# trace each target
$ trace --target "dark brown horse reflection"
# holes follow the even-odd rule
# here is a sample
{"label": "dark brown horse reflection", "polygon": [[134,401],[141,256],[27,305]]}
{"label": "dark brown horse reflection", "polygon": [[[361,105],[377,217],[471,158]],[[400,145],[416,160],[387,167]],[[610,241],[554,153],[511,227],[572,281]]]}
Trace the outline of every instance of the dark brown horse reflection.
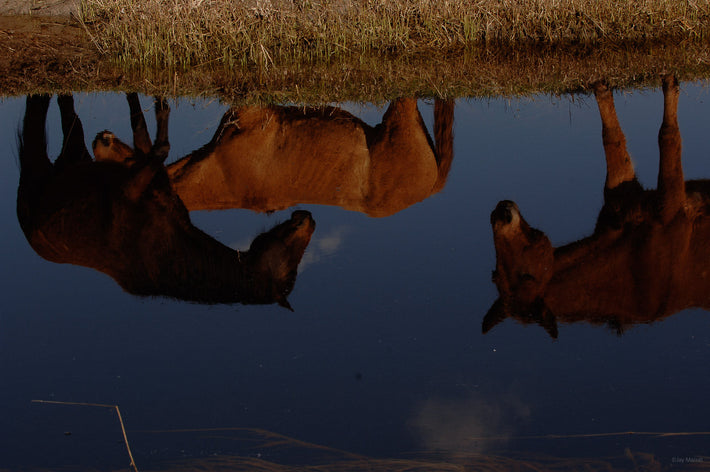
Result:
{"label": "dark brown horse reflection", "polygon": [[603,141],[607,166],[604,203],[593,234],[586,238],[555,249],[544,234],[528,225],[514,202],[501,201],[491,215],[497,261],[494,277],[500,296],[483,320],[484,333],[508,316],[524,323],[539,323],[554,339],[558,333],[557,323],[585,321],[595,324],[606,324],[620,334],[630,325],[655,321],[690,307],[710,307],[710,181],[685,181],[681,164],[681,140],[677,118],[679,88],[675,77],[663,77],[664,110],[659,135],[660,163],[656,190],[643,190],[636,179],[634,170],[616,114],[612,94],[603,83],[596,84],[594,90],[601,116]]}
{"label": "dark brown horse reflection", "polygon": [[434,108],[434,141],[429,135],[414,98],[401,98],[391,102],[379,125],[372,127],[340,108],[246,107],[231,109],[225,115],[212,140],[206,145],[168,167],[168,173],[175,189],[189,210],[232,208],[246,208],[262,212],[278,210],[304,203],[335,205],[377,217],[388,216],[429,197],[443,188],[453,159],[453,101],[436,100]]}
{"label": "dark brown horse reflection", "polygon": [[192,225],[186,207],[172,187],[163,164],[169,149],[167,129],[169,110],[164,100],[156,99],[157,132],[155,142],[151,142],[137,96],[131,93],[128,98],[134,135],[134,148],[125,145],[108,132],[99,133],[93,143],[94,160],[86,149],[82,126],[75,112],[71,96],[58,96],[64,138],[62,151],[54,163],[49,160],[46,147],[45,124],[50,96],[28,96],[21,138],[20,153],[21,172],[17,206],[19,222],[31,246],[41,257],[54,262],[87,266],[108,274],[128,292],[139,295],[164,296],[204,303],[278,304],[291,308],[286,298],[294,286],[298,266],[316,225],[308,212],[296,210],[290,219],[256,238],[248,251],[240,252],[227,247]]}

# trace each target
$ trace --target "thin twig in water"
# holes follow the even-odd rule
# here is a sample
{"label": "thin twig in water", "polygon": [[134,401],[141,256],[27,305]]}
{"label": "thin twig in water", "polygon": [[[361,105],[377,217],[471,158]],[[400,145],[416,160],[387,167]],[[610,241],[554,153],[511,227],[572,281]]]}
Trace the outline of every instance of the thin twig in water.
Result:
{"label": "thin twig in water", "polygon": [[683,436],[710,436],[710,431],[684,432],[656,432],[634,431],[624,431],[620,432],[597,433],[583,434],[554,434],[531,436],[516,436],[512,437],[508,436],[468,437],[469,440],[483,441],[487,440],[491,441],[500,440],[509,440],[513,439],[517,440],[536,439],[566,439],[589,438],[635,435],[640,436],[655,436],[660,437]]}
{"label": "thin twig in water", "polygon": [[139,472],[135,463],[128,441],[126,432],[120,411],[118,405],[102,404],[93,403],[71,402],[44,400],[32,400],[33,403],[52,404],[76,406],[87,406],[107,408],[112,408],[116,411],[119,421],[127,451],[130,459],[130,466],[134,472]]}

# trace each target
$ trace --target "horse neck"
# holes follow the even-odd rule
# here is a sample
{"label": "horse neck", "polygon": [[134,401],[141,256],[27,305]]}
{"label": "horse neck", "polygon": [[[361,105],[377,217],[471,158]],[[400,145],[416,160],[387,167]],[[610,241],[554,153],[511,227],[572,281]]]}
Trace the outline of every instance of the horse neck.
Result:
{"label": "horse neck", "polygon": [[563,318],[579,316],[617,317],[632,322],[646,322],[655,320],[689,307],[710,307],[710,274],[706,275],[705,265],[710,255],[705,236],[710,233],[710,226],[691,219],[680,219],[669,225],[652,221],[632,230],[632,234],[616,233],[602,233],[556,249],[554,274],[546,291],[545,299],[552,312]]}
{"label": "horse neck", "polygon": [[604,318],[608,315],[633,312],[635,303],[634,296],[636,292],[628,263],[629,255],[615,247],[611,238],[593,236],[556,249],[553,273],[545,292],[545,303],[552,313],[561,321],[578,321],[597,317]]}
{"label": "horse neck", "polygon": [[172,244],[171,250],[151,273],[151,282],[155,284],[156,294],[203,303],[237,303],[249,298],[249,294],[253,289],[248,272],[248,253],[232,249],[192,226],[186,233],[177,238],[178,243]]}

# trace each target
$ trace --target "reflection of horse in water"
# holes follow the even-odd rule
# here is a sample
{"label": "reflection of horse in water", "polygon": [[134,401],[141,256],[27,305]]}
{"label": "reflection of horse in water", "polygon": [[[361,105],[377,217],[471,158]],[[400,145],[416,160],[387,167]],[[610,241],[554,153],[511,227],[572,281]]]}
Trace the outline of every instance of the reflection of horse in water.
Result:
{"label": "reflection of horse in water", "polygon": [[298,211],[288,220],[256,238],[247,252],[240,252],[223,245],[192,225],[186,208],[171,186],[163,164],[169,149],[167,127],[169,111],[165,102],[156,100],[157,135],[155,144],[151,143],[137,96],[130,93],[129,98],[135,150],[124,144],[108,132],[99,133],[93,144],[94,161],[86,148],[81,123],[75,113],[71,96],[60,96],[58,100],[64,137],[62,151],[54,163],[49,162],[46,147],[45,124],[50,96],[28,96],[21,139],[20,154],[21,171],[17,207],[19,222],[30,244],[39,255],[50,261],[88,266],[108,274],[130,293],[141,295],[159,295],[206,303],[278,303],[289,308],[286,298],[294,286],[298,264],[310,240],[315,224],[308,212]]}
{"label": "reflection of horse in water", "polygon": [[453,101],[436,100],[435,105],[434,143],[430,138],[418,109],[416,99],[407,98],[393,101],[384,115],[381,124],[371,127],[352,115],[338,108],[310,109],[291,107],[248,107],[230,110],[226,113],[213,138],[208,144],[168,167],[171,182],[189,210],[203,209],[246,208],[262,212],[282,209],[301,203],[334,205],[380,217],[390,215],[426,198],[442,189],[451,165],[453,149]]}
{"label": "reflection of horse in water", "polygon": [[557,336],[557,321],[568,322],[586,321],[596,324],[608,324],[620,334],[627,325],[652,322],[690,307],[710,307],[710,181],[684,181],[681,163],[681,139],[677,122],[678,84],[674,77],[665,77],[663,81],[664,111],[659,136],[660,161],[657,190],[643,190],[637,181],[616,114],[611,92],[601,83],[594,87],[602,122],[602,133],[607,165],[607,173],[603,205],[594,233],[585,239],[554,249],[544,234],[528,225],[513,202],[501,201],[491,215],[497,260],[494,277],[500,296],[482,322],[484,333],[509,315],[524,323],[535,322],[543,326],[553,338]]}

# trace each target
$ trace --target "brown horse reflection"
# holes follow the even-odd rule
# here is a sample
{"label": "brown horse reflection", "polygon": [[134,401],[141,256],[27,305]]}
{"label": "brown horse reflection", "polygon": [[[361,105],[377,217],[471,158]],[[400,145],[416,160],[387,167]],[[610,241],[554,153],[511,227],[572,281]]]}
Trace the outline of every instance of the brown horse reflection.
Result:
{"label": "brown horse reflection", "polygon": [[172,188],[163,164],[169,149],[167,130],[169,109],[163,100],[156,100],[157,133],[155,143],[151,143],[137,96],[131,93],[128,98],[134,135],[134,148],[125,145],[107,131],[100,133],[93,143],[94,161],[86,148],[82,126],[74,110],[72,96],[58,96],[64,138],[62,151],[53,164],[49,159],[46,148],[45,124],[50,96],[29,96],[21,135],[20,156],[21,170],[17,207],[19,222],[31,246],[41,257],[54,262],[75,264],[94,268],[111,276],[128,292],[139,295],[158,295],[205,303],[275,303],[290,308],[286,298],[294,286],[298,265],[316,225],[308,212],[296,211],[289,220],[256,238],[248,251],[240,252],[227,247],[193,226],[186,208]]}
{"label": "brown horse reflection", "polygon": [[509,315],[524,323],[539,323],[554,339],[558,333],[557,322],[586,321],[595,324],[606,324],[621,334],[627,326],[655,321],[690,307],[710,308],[710,181],[684,181],[681,163],[681,139],[677,122],[678,84],[674,77],[664,77],[663,82],[664,111],[658,139],[660,156],[657,190],[643,190],[637,181],[615,110],[612,94],[603,83],[596,84],[594,90],[601,116],[603,141],[606,156],[607,172],[603,206],[594,232],[590,237],[554,249],[548,238],[525,222],[515,202],[501,201],[491,215],[497,261],[494,277],[500,296],[483,320],[484,333]]}
{"label": "brown horse reflection", "polygon": [[436,100],[435,105],[435,143],[431,140],[418,109],[416,99],[405,98],[392,101],[379,125],[371,127],[352,115],[338,108],[307,109],[292,107],[247,107],[229,110],[225,115],[212,140],[205,146],[168,167],[168,173],[175,189],[189,210],[232,208],[246,208],[262,212],[274,211],[302,203],[333,205],[379,217],[391,215],[443,189],[453,158],[453,101]]}

